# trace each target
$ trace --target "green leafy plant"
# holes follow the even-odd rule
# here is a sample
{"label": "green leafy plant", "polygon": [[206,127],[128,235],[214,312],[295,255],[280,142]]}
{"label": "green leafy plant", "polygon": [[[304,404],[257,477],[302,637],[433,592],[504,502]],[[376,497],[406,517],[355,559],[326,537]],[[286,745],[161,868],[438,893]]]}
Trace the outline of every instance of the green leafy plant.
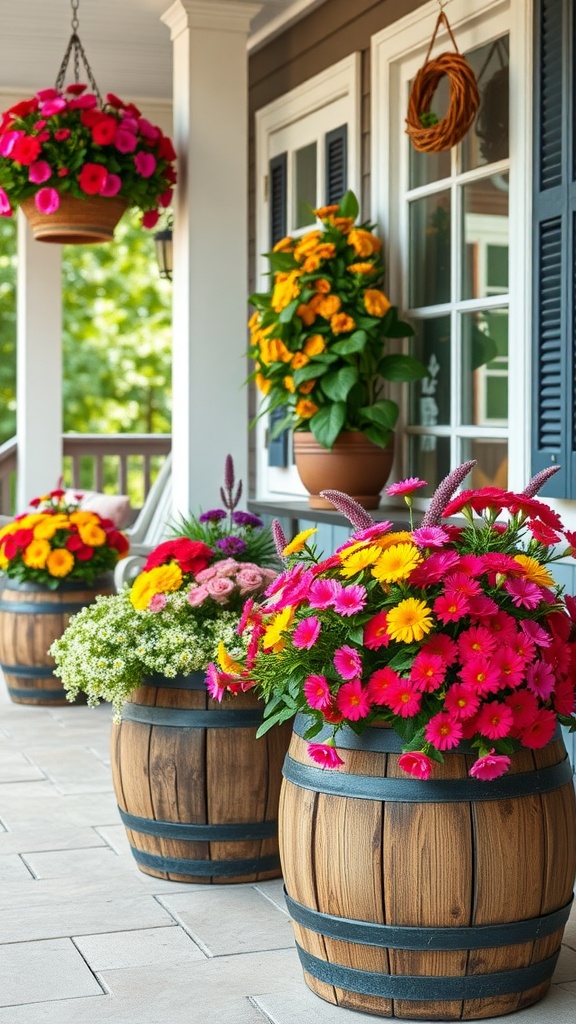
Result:
{"label": "green leafy plant", "polygon": [[384,270],[381,241],[373,234],[373,226],[367,222],[354,226],[359,210],[357,198],[349,190],[338,205],[328,206],[314,211],[323,225],[299,238],[283,238],[267,256],[270,266],[271,287],[268,292],[251,295],[250,300],[256,311],[249,321],[251,336],[249,354],[256,364],[252,377],[267,399],[263,413],[285,406],[286,416],[275,425],[273,437],[287,427],[311,431],[322,446],[331,448],[341,431],[360,431],[378,446],[387,447],[398,417],[398,404],[384,395],[384,381],[405,382],[426,377],[425,366],[409,354],[386,352],[385,340],[407,338],[414,334],[410,325],[398,319],[398,312],[381,289]]}

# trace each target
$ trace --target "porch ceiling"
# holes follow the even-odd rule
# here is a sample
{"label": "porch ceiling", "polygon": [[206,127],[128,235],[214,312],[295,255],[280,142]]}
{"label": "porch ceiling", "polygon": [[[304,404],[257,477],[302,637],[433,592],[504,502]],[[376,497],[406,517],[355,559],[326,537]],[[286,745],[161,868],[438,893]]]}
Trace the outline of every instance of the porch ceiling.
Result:
{"label": "porch ceiling", "polygon": [[[159,18],[171,5],[171,0],[81,0],[79,8],[80,36],[97,83],[104,92],[113,91],[126,98],[170,99],[172,94],[172,55],[169,30]],[[0,0],[2,11],[2,31],[0,41],[0,92],[13,90],[31,92],[53,84],[71,32],[70,0]],[[263,6],[251,24],[250,45],[259,45],[268,32],[276,30],[282,22],[296,19],[325,0],[255,0]]]}

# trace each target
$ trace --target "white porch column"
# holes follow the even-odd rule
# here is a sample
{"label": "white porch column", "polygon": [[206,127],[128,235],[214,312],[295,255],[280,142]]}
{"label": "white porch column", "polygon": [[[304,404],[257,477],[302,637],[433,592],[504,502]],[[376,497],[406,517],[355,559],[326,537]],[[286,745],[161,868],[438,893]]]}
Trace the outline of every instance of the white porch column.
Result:
{"label": "white porch column", "polygon": [[55,488],[62,471],[62,315],[61,246],[34,241],[28,222],[19,210],[18,219],[17,336],[17,420],[18,466],[17,511],[22,511],[32,498]]}
{"label": "white porch column", "polygon": [[173,479],[175,512],[188,513],[218,505],[225,457],[229,452],[234,458],[237,478],[242,478],[247,491],[247,389],[242,385],[246,375],[247,261],[248,217],[247,206],[247,39],[250,20],[261,6],[240,0],[176,0],[161,19],[170,27],[173,44],[174,108],[174,133],[179,184],[175,194],[173,257]]}

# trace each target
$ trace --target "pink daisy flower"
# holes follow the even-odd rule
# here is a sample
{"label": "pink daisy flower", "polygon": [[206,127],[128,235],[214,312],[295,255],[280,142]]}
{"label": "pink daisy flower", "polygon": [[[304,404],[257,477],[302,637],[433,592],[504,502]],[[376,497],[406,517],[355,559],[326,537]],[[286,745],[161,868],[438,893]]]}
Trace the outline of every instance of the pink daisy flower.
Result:
{"label": "pink daisy flower", "polygon": [[347,645],[343,645],[342,647],[336,650],[333,659],[335,667],[337,671],[343,679],[349,680],[360,676],[362,671],[362,661],[358,651]]}
{"label": "pink daisy flower", "polygon": [[362,611],[366,603],[367,596],[365,587],[361,584],[357,584],[346,587],[342,587],[334,602],[334,608],[337,613],[343,616],[350,616]]}
{"label": "pink daisy flower", "polygon": [[321,630],[321,626],[320,622],[316,616],[311,616],[302,620],[298,625],[294,631],[292,637],[293,644],[297,648],[310,650],[316,642]]}
{"label": "pink daisy flower", "polygon": [[515,639],[517,630],[516,620],[510,615],[501,610],[490,619],[490,628],[496,635],[497,646],[505,644],[512,645]]}
{"label": "pink daisy flower", "polygon": [[523,682],[525,673],[525,663],[522,657],[511,647],[500,647],[494,654],[491,661],[494,668],[499,669],[501,676],[501,685],[507,687],[514,688]]}
{"label": "pink daisy flower", "polygon": [[515,639],[512,645],[512,649],[522,658],[525,664],[527,664],[533,661],[535,657],[536,645],[522,630],[518,631]]}
{"label": "pink daisy flower", "polygon": [[411,477],[399,482],[394,483],[385,489],[385,493],[390,496],[401,495],[409,495],[414,492],[414,491],[427,486],[427,482],[415,477]]}
{"label": "pink daisy flower", "polygon": [[523,745],[532,749],[538,749],[543,747],[551,740],[556,728],[556,716],[553,711],[546,709],[541,709],[537,713],[532,722],[523,730],[521,741]]}
{"label": "pink daisy flower", "polygon": [[538,703],[535,694],[525,689],[520,689],[509,695],[504,698],[505,703],[509,706],[513,713],[514,725],[514,729],[523,729],[532,723],[538,711]]}
{"label": "pink daisy flower", "polygon": [[446,712],[439,712],[430,719],[425,729],[425,739],[439,750],[443,750],[450,749],[457,746],[462,736],[462,727],[459,721]]}
{"label": "pink daisy flower", "polygon": [[304,695],[310,707],[316,710],[324,710],[328,708],[332,701],[332,697],[326,677],[322,675],[309,675],[305,680],[303,686]]}
{"label": "pink daisy flower", "polygon": [[382,705],[387,704],[390,687],[400,683],[400,678],[394,670],[387,666],[377,670],[369,677],[367,688],[367,694],[372,704],[377,705]]}
{"label": "pink daisy flower", "polygon": [[456,622],[463,618],[468,613],[469,607],[469,602],[467,597],[458,591],[453,589],[435,599],[432,607],[437,618],[443,623]]}
{"label": "pink daisy flower", "polygon": [[226,689],[226,679],[225,675],[220,673],[214,664],[210,663],[206,671],[206,688],[210,697],[215,700],[221,702]]}
{"label": "pink daisy flower", "polygon": [[489,619],[498,613],[499,608],[496,602],[491,598],[486,595],[482,594],[470,599],[470,617],[479,620]]}
{"label": "pink daisy flower", "polygon": [[371,650],[375,650],[383,647],[387,647],[390,642],[390,637],[387,630],[387,612],[381,611],[371,618],[364,626],[364,646]]}
{"label": "pink daisy flower", "polygon": [[457,642],[460,659],[463,660],[482,654],[488,656],[492,654],[496,647],[496,640],[488,629],[480,625],[475,625],[460,634]]}
{"label": "pink daisy flower", "polygon": [[534,583],[521,578],[507,580],[504,585],[504,589],[510,596],[514,605],[519,608],[533,609],[537,607],[542,599],[541,588]]}
{"label": "pink daisy flower", "polygon": [[470,687],[462,683],[455,683],[447,690],[444,702],[444,707],[452,716],[458,719],[467,719],[472,717],[478,709],[480,702],[480,698],[476,692]]}
{"label": "pink daisy flower", "polygon": [[463,572],[456,572],[448,575],[445,579],[444,584],[446,592],[455,591],[469,598],[477,596],[481,593],[481,587],[478,581],[472,578]]}
{"label": "pink daisy flower", "polygon": [[459,557],[456,551],[447,550],[434,552],[412,571],[410,575],[410,583],[418,587],[422,587],[442,581],[448,572],[456,566],[459,561]]}
{"label": "pink daisy flower", "polygon": [[438,654],[432,654],[425,650],[421,650],[414,660],[410,673],[410,679],[414,687],[421,692],[432,692],[438,688],[444,681],[447,667],[445,660]]}
{"label": "pink daisy flower", "polygon": [[394,714],[405,718],[412,717],[420,711],[422,699],[422,694],[418,692],[410,680],[400,679],[397,683],[393,684],[389,687],[386,699],[386,703],[391,709]]}
{"label": "pink daisy flower", "polygon": [[488,754],[477,759],[470,769],[469,775],[483,781],[488,781],[497,778],[506,772],[510,766],[510,758],[504,755],[496,755],[493,747]]}
{"label": "pink daisy flower", "polygon": [[367,690],[363,688],[360,679],[356,679],[342,685],[339,690],[336,699],[336,703],[338,708],[344,717],[351,721],[357,721],[366,716],[370,710],[370,699]]}
{"label": "pink daisy flower", "polygon": [[343,765],[344,761],[340,758],[335,748],[329,744],[313,743],[308,743],[308,754],[312,760],[323,768],[336,769]]}
{"label": "pink daisy flower", "polygon": [[483,706],[478,714],[477,718],[478,730],[485,736],[494,740],[499,739],[508,735],[514,723],[514,719],[513,712],[507,704],[497,701],[491,701]]}
{"label": "pink daisy flower", "polygon": [[528,619],[526,620],[520,620],[519,624],[522,631],[529,639],[533,640],[536,645],[541,648],[549,647],[552,643],[552,637],[537,623]]}
{"label": "pink daisy flower", "polygon": [[496,692],[500,687],[500,669],[494,666],[481,655],[472,657],[464,663],[460,671],[460,680],[480,696],[484,696],[490,693]]}
{"label": "pink daisy flower", "polygon": [[432,773],[433,765],[432,759],[422,752],[404,752],[399,758],[398,763],[399,767],[408,774],[418,779],[427,780]]}
{"label": "pink daisy flower", "polygon": [[554,673],[550,665],[543,661],[536,661],[532,664],[525,667],[527,687],[538,697],[544,701],[550,697],[554,689],[556,678]]}
{"label": "pink daisy flower", "polygon": [[308,603],[311,608],[321,610],[333,606],[342,589],[342,585],[338,580],[322,579],[314,579],[310,587],[308,599]]}
{"label": "pink daisy flower", "polygon": [[441,527],[437,526],[421,527],[415,530],[412,535],[415,542],[419,547],[426,548],[442,548],[449,540],[448,533]]}
{"label": "pink daisy flower", "polygon": [[484,572],[484,564],[481,557],[473,554],[467,554],[462,556],[461,555],[458,565],[458,571],[468,576],[476,577],[480,575]]}

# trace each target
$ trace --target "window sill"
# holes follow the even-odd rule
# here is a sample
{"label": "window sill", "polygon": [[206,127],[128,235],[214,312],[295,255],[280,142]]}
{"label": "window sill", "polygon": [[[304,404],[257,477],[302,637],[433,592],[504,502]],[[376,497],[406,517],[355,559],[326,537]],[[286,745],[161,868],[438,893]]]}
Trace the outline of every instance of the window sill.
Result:
{"label": "window sill", "polygon": [[[349,520],[335,509],[311,509],[307,501],[290,501],[258,500],[252,499],[248,501],[248,509],[255,514],[262,516],[272,516],[280,520],[285,519],[290,520],[290,530],[295,533],[298,529],[298,523],[302,521],[351,527]],[[409,529],[406,512],[406,506],[382,506],[377,509],[366,511],[375,522],[390,520],[395,530]],[[418,523],[424,513],[414,511],[415,523]]]}

